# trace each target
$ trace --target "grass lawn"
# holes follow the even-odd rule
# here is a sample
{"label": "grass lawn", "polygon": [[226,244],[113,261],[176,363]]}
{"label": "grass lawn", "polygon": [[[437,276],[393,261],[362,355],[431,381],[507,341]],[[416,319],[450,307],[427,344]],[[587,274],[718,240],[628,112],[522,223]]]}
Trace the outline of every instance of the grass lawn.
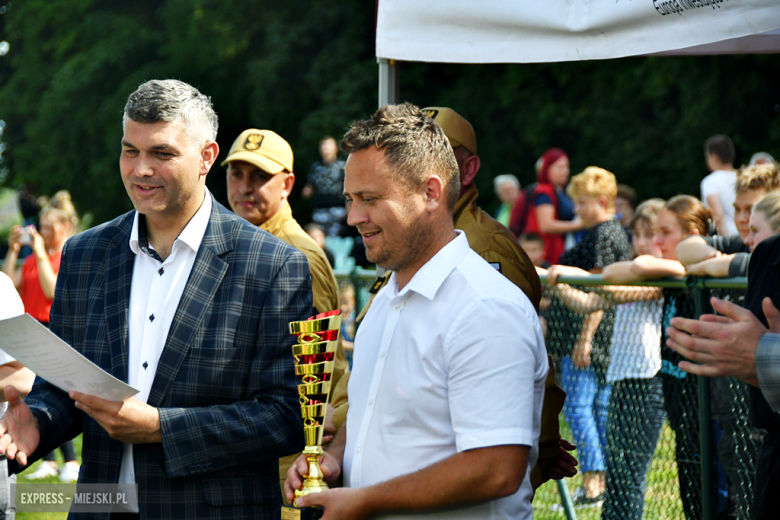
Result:
{"label": "grass lawn", "polygon": [[[667,423],[663,430],[648,474],[645,503],[644,520],[684,519],[679,493],[674,449],[676,436]],[[566,518],[565,512],[559,505],[561,501],[557,486],[554,480],[546,483],[538,489],[534,501],[534,519],[545,520],[557,520]],[[595,520],[601,517],[601,508],[581,507],[575,510],[578,520]],[[579,474],[572,479],[567,479],[569,492],[573,493],[583,482]],[[561,434],[564,438],[572,439],[571,433],[561,415]]]}
{"label": "grass lawn", "polygon": [[[677,467],[674,455],[674,434],[667,424],[664,428],[648,475],[644,516],[646,520],[684,519],[677,481]],[[566,518],[564,511],[559,505],[561,502],[556,483],[551,481],[545,484],[537,491],[534,501],[534,519],[545,520],[557,520]],[[17,520],[66,520],[67,513],[22,513],[17,513]],[[585,520],[597,520],[602,512],[600,508],[581,507],[576,509],[577,518]],[[566,479],[570,493],[574,492],[583,482],[578,474],[574,479]],[[564,438],[572,439],[571,432],[561,416],[561,433]],[[74,440],[76,451],[80,461],[82,443],[81,435]],[[18,477],[20,483],[32,482],[24,478],[25,473],[35,471],[40,461]],[[58,477],[52,477],[37,482],[46,483],[59,483]],[[63,465],[62,456],[58,449],[57,453],[58,463]]]}
{"label": "grass lawn", "polygon": [[[17,512],[16,515],[17,520],[64,520],[68,517],[66,512],[58,513],[47,513]],[[18,483],[23,483],[27,484],[36,482],[41,483],[59,484],[60,482],[57,476],[35,481],[29,480],[25,478],[25,474],[30,474],[36,470],[41,461],[38,461],[24,472],[18,475]],[[82,442],[82,438],[80,434],[74,441],[74,446],[79,462],[81,462]],[[56,449],[56,455],[58,463],[61,467],[64,463],[61,451]]]}

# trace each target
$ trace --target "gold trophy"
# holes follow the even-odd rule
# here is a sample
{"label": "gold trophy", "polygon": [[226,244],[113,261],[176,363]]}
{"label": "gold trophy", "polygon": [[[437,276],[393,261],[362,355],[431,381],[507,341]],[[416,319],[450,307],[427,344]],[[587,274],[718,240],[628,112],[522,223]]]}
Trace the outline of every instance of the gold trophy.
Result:
{"label": "gold trophy", "polygon": [[[324,429],[324,424],[331,391],[334,357],[337,349],[342,316],[340,310],[320,314],[305,321],[291,322],[289,326],[291,334],[297,337],[298,343],[292,346],[296,373],[301,380],[298,390],[304,424],[305,446],[303,453],[306,456],[309,468],[308,474],[304,479],[303,488],[295,492],[296,498],[307,494],[320,492],[327,489],[318,460],[324,452],[321,446]],[[302,508],[283,506],[281,520],[317,520],[324,514],[321,507]]]}

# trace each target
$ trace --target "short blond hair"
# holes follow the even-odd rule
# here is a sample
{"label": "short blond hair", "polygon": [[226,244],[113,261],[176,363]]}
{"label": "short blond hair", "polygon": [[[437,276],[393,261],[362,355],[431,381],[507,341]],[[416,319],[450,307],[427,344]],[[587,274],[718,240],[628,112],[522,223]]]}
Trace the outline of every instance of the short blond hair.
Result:
{"label": "short blond hair", "polygon": [[617,196],[617,183],[615,175],[601,167],[589,166],[582,172],[572,177],[571,181],[567,189],[567,194],[573,198],[581,196],[596,198],[603,196],[607,197],[607,209],[614,210],[614,203]]}
{"label": "short blond hair", "polygon": [[460,189],[460,173],[451,144],[441,127],[418,107],[407,102],[399,105],[388,105],[377,110],[371,119],[353,122],[340,144],[341,150],[349,154],[369,148],[382,150],[387,165],[393,172],[396,178],[410,190],[414,190],[425,181],[429,175],[438,175],[442,180],[449,210],[452,214]]}
{"label": "short blond hair", "polygon": [[780,177],[777,164],[773,163],[765,163],[741,168],[737,174],[736,187],[736,193],[752,190],[757,190],[761,189],[767,192],[772,192],[780,189]]}
{"label": "short blond hair", "polygon": [[764,219],[769,225],[773,232],[777,232],[780,231],[780,193],[769,193],[753,205],[752,210],[753,213],[759,212],[763,215]]}

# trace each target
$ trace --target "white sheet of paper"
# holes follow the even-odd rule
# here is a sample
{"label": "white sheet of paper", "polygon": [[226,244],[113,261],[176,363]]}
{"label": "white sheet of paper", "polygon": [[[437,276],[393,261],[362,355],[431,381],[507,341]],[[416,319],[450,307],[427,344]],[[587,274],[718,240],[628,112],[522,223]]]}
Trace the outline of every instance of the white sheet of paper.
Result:
{"label": "white sheet of paper", "polygon": [[12,356],[23,365],[45,380],[66,392],[75,391],[113,401],[122,401],[140,392],[109,374],[82,355],[29,315],[20,316],[0,321],[0,348]]}

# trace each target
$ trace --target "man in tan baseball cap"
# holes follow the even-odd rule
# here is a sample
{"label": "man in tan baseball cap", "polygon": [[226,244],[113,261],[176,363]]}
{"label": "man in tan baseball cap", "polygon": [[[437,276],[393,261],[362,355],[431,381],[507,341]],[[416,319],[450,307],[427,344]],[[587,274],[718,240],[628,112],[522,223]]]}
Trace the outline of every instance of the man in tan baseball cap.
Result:
{"label": "man in tan baseball cap", "polygon": [[[289,144],[275,132],[268,130],[248,129],[241,133],[231,147],[227,157],[221,164],[227,167],[227,186],[230,206],[235,213],[296,248],[305,254],[309,263],[312,285],[314,312],[319,313],[340,308],[338,286],[333,270],[323,251],[294,219],[288,200],[296,179],[293,170],[293,153]],[[344,373],[347,365],[343,348],[340,343],[335,357],[334,382],[338,381]],[[283,484],[287,469],[298,455],[294,455],[280,460],[280,478]]]}

